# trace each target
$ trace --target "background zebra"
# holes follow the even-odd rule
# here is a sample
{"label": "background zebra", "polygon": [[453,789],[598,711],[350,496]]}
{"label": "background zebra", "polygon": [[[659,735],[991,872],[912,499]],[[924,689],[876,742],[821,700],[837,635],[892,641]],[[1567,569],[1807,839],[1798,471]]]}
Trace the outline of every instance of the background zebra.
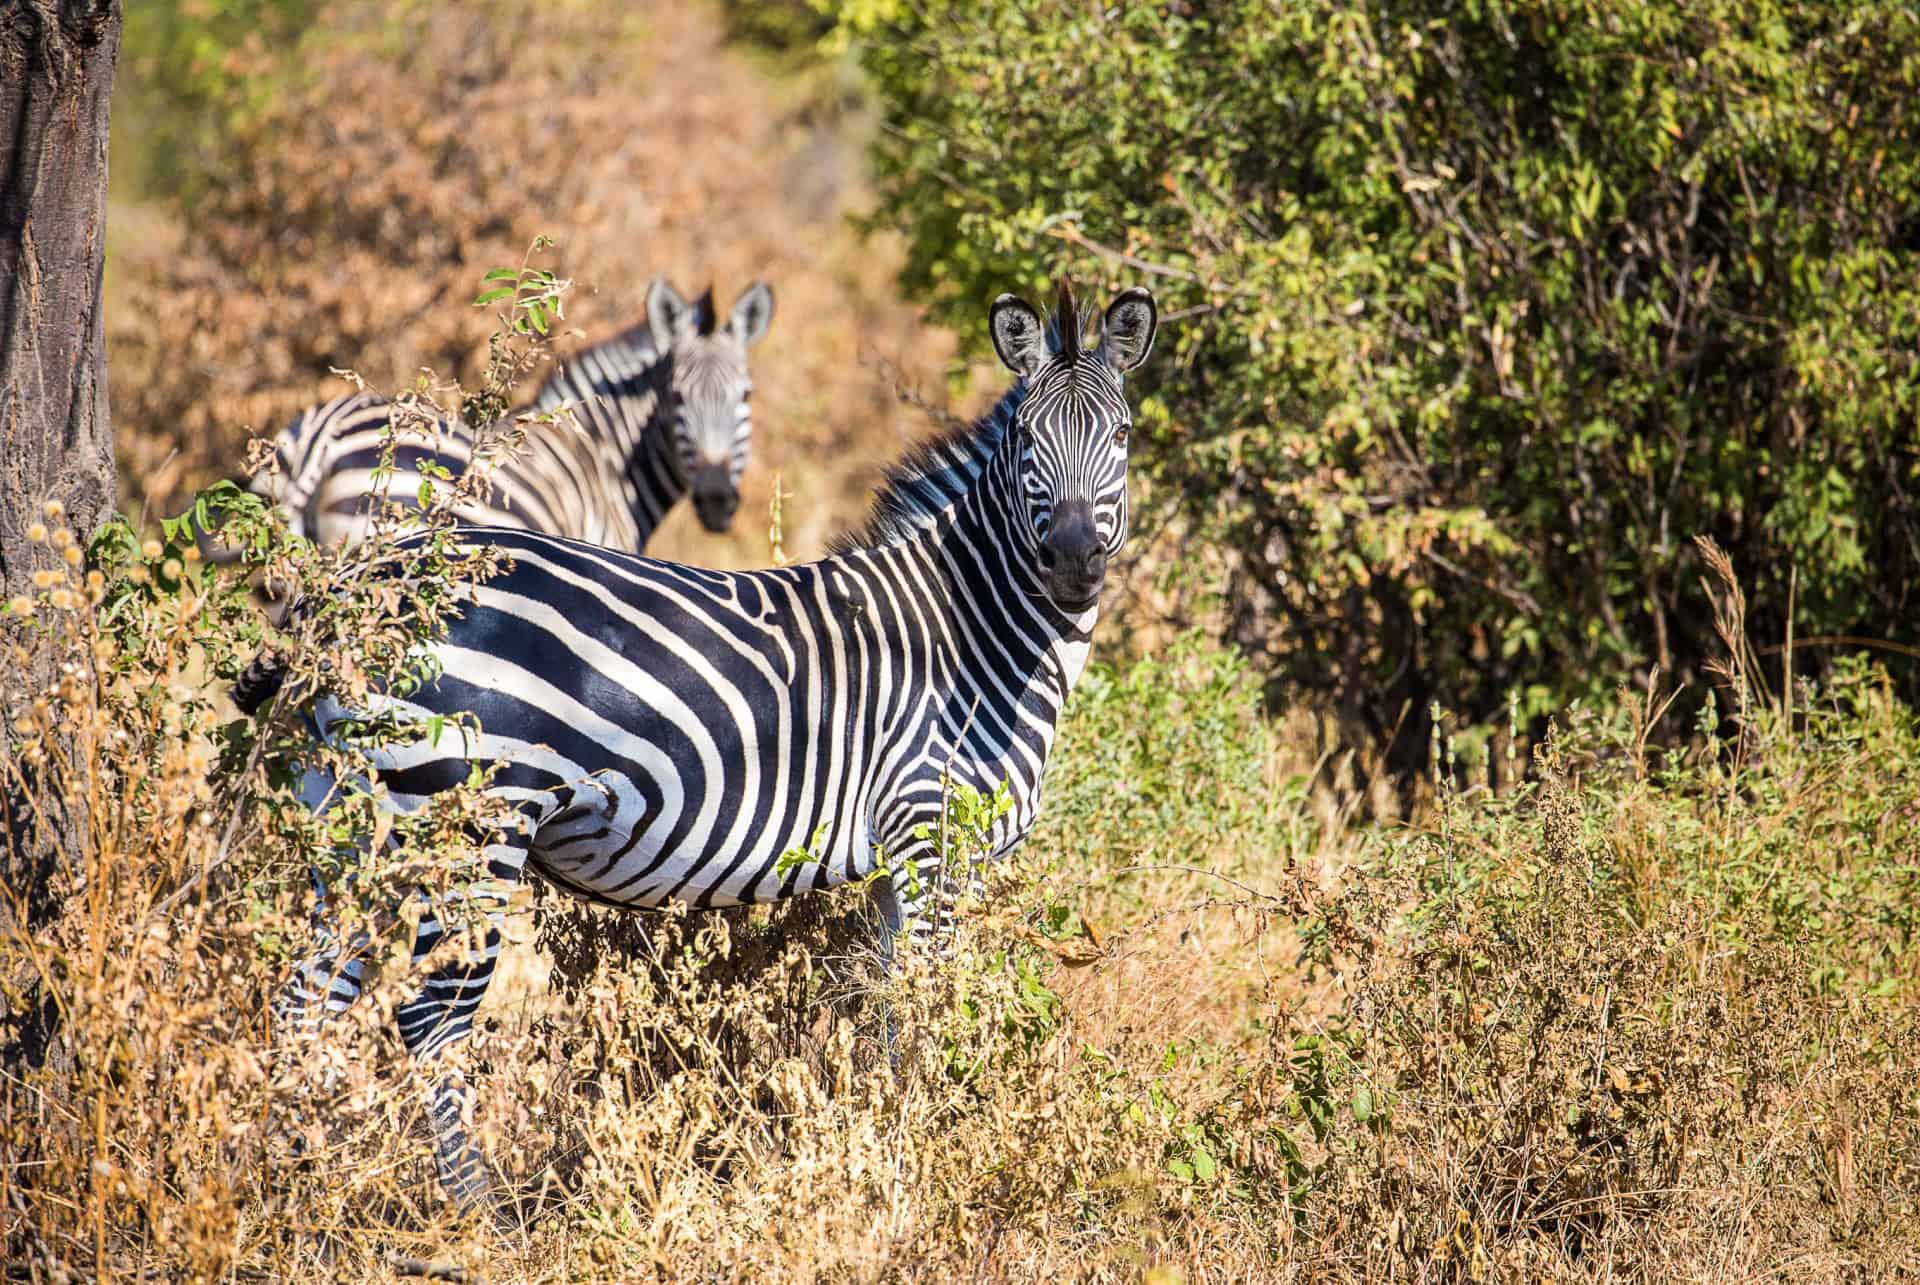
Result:
{"label": "background zebra", "polygon": [[[867,532],[822,562],[741,574],[700,570],[530,532],[475,529],[464,536],[510,553],[510,568],[478,586],[431,651],[439,677],[407,698],[385,697],[380,708],[407,720],[473,714],[478,733],[387,745],[374,758],[394,805],[409,812],[488,767],[493,794],[516,809],[516,828],[481,837],[490,881],[460,895],[490,913],[484,948],[438,970],[398,1018],[412,1055],[429,1059],[467,1035],[499,950],[498,911],[529,858],[542,877],[581,896],[624,907],[758,903],[865,879],[889,863],[876,891],[887,927],[927,931],[945,912],[940,854],[920,833],[939,822],[946,775],[987,792],[1005,781],[1013,803],[989,836],[994,857],[1016,848],[1035,824],[1044,769],[1064,700],[1085,665],[1108,561],[1127,538],[1127,410],[1121,378],[1148,356],[1158,320],[1150,293],[1129,289],[1106,310],[1098,347],[1083,344],[1083,323],[1064,284],[1051,328],[1023,301],[1004,295],[991,308],[993,344],[1022,384],[980,423],[910,457],[883,488]],[[465,1203],[484,1190],[482,1157],[461,1131],[462,1082],[447,1074],[435,1089],[436,1153],[447,1190]],[[303,967],[293,997],[309,1014],[350,1005],[360,990],[359,962],[326,952]],[[444,937],[443,905],[430,903],[417,929],[416,960]],[[324,737],[359,714],[325,698],[312,717]],[[781,855],[798,847],[817,859],[782,868]],[[251,710],[258,691],[235,697]]]}
{"label": "background zebra", "polygon": [[[738,483],[750,455],[748,348],[766,333],[773,311],[772,291],[758,281],[742,293],[724,324],[717,319],[711,289],[690,304],[662,277],[648,288],[647,321],[575,355],[541,385],[529,409],[550,410],[571,402],[577,433],[564,425],[534,425],[518,448],[489,465],[495,483],[491,497],[456,510],[463,520],[482,525],[534,530],[639,552],[675,501],[691,492],[696,512],[709,531],[725,532],[738,505]],[[370,527],[369,503],[388,443],[391,403],[365,392],[346,395],[302,412],[277,435],[273,466],[255,475],[250,488],[284,510],[294,532],[322,544],[359,541]],[[417,500],[423,463],[437,462],[456,477],[465,473],[498,425],[480,429],[442,420],[430,441],[411,431],[395,442],[387,494],[397,503]]]}

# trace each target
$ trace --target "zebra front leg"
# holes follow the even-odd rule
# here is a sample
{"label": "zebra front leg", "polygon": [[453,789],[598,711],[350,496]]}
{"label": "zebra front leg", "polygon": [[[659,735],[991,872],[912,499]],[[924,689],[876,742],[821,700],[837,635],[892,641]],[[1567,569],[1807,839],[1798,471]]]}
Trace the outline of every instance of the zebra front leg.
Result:
{"label": "zebra front leg", "polygon": [[[311,918],[317,944],[315,953],[298,965],[272,1006],[276,1026],[286,1031],[311,1032],[327,1019],[345,1012],[357,1000],[364,987],[364,952],[370,941],[366,932],[356,932],[344,946],[336,939],[328,920],[328,889],[317,866],[309,868],[314,900]],[[302,772],[298,788],[300,800],[316,817],[328,813],[341,796],[338,783],[332,772],[308,767]],[[343,881],[350,884],[353,870],[365,855],[365,846],[349,844],[335,850],[336,864],[343,873]]]}
{"label": "zebra front leg", "polygon": [[[487,877],[465,888],[421,892],[427,907],[416,929],[413,956],[417,965],[462,926],[448,923],[449,912],[462,907],[470,925],[475,916],[485,917],[478,947],[466,946],[457,957],[429,972],[419,995],[396,1010],[402,1040],[415,1060],[428,1065],[448,1060],[452,1051],[471,1035],[475,1013],[492,978],[503,940],[501,926],[507,900],[523,869],[530,840],[531,822],[524,816],[511,832],[496,832],[480,851],[487,865]],[[444,1190],[461,1210],[471,1210],[483,1201],[490,1187],[485,1156],[467,1133],[471,1093],[464,1074],[450,1066],[435,1076],[429,1094],[437,1174]]]}
{"label": "zebra front leg", "polygon": [[[295,967],[270,1006],[279,1056],[292,1056],[310,1067],[316,1041],[327,1022],[347,1012],[363,993],[370,936],[365,930],[354,931],[343,943],[336,933],[329,907],[330,891],[317,865],[308,869],[314,898],[310,916],[315,938],[315,951]],[[304,1160],[307,1150],[306,1126],[312,1123],[304,1100],[313,1089],[329,1093],[340,1075],[336,1061],[323,1058],[317,1083],[309,1081],[287,1109],[292,1156]],[[302,774],[299,787],[301,800],[318,816],[328,812],[339,799],[338,783],[331,772],[308,767]],[[363,843],[340,846],[332,853],[343,895],[350,888],[354,873],[366,850]]]}
{"label": "zebra front leg", "polygon": [[909,935],[916,950],[932,949],[942,958],[951,954],[953,933],[957,920],[957,906],[963,892],[977,898],[984,895],[984,883],[976,869],[959,876],[949,869],[933,845],[916,841],[890,867],[887,878],[873,883],[870,899],[877,916],[877,950],[884,964],[891,968],[896,939],[903,931]]}
{"label": "zebra front leg", "polygon": [[[869,897],[875,916],[875,950],[883,972],[892,973],[899,936],[907,934],[916,953],[950,946],[950,937],[940,934],[941,923],[951,923],[954,893],[947,885],[942,859],[932,845],[917,840],[906,848],[902,857],[891,863],[886,877],[871,883]],[[891,1002],[883,997],[882,1042],[895,1073],[900,1067],[898,1025]]]}

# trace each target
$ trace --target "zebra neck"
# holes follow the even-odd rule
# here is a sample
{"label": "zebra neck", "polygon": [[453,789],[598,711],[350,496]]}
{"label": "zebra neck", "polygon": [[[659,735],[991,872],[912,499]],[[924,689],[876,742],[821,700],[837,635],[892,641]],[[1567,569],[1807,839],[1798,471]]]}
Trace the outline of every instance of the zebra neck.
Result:
{"label": "zebra neck", "polygon": [[627,453],[625,474],[629,501],[642,548],[670,509],[688,490],[671,439],[670,429],[663,414],[655,414],[647,424],[636,447]]}
{"label": "zebra neck", "polygon": [[1050,746],[1063,704],[1085,669],[1098,607],[1072,616],[1063,612],[1046,596],[1038,569],[1038,543],[1018,513],[1010,454],[999,451],[969,492],[926,538],[946,581],[950,628],[955,644],[959,686],[972,689],[983,703],[1004,705],[1003,717],[1023,724],[1036,739],[1042,757]]}
{"label": "zebra neck", "polygon": [[671,378],[670,356],[655,348],[650,331],[644,324],[577,354],[542,386],[532,405],[544,409],[571,400],[578,426],[588,437],[602,460],[622,481],[642,548],[669,509],[687,491],[672,447],[667,392]]}

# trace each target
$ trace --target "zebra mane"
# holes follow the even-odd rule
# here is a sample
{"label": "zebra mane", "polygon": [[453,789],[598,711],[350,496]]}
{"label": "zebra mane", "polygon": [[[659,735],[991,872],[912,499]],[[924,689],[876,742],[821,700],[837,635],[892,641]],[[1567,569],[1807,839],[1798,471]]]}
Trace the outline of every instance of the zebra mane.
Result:
{"label": "zebra mane", "polygon": [[[828,545],[829,556],[901,542],[934,525],[940,516],[966,495],[999,447],[1028,393],[1025,380],[1019,380],[979,419],[911,447],[888,470],[874,496],[867,520],[860,528],[833,538]],[[1077,310],[1069,283],[1062,278],[1055,310],[1046,327],[1047,352],[1076,358],[1083,353],[1087,318]]]}
{"label": "zebra mane", "polygon": [[856,530],[834,537],[827,548],[830,556],[901,542],[933,526],[940,516],[968,492],[1004,438],[1027,394],[1024,381],[1018,381],[981,418],[911,446],[888,470],[877,489],[866,521]]}

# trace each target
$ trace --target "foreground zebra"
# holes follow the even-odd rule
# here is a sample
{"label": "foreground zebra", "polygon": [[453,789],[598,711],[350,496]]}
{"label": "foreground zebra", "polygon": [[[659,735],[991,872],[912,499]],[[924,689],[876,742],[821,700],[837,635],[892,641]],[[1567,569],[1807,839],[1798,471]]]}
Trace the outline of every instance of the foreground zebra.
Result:
{"label": "foreground zebra", "polygon": [[[1149,355],[1158,319],[1151,294],[1132,288],[1107,308],[1097,348],[1084,345],[1081,320],[1064,285],[1051,327],[1025,302],[1003,295],[990,310],[993,345],[1020,382],[992,416],[909,458],[882,489],[868,531],[822,562],[745,574],[704,571],[527,532],[471,530],[465,538],[510,552],[512,566],[474,589],[463,613],[429,649],[441,672],[426,688],[384,706],[406,718],[476,714],[479,734],[388,746],[376,756],[381,782],[404,811],[468,780],[475,765],[496,768],[490,788],[518,810],[519,829],[487,837],[491,921],[483,952],[440,968],[399,1015],[402,1038],[415,1058],[431,1058],[467,1035],[499,950],[498,907],[529,859],[543,877],[582,896],[626,907],[764,902],[867,878],[884,852],[891,878],[875,885],[887,927],[924,929],[942,913],[940,854],[915,832],[941,816],[944,775],[986,791],[1005,780],[1013,803],[991,836],[996,857],[1016,848],[1036,822],[1042,774],[1063,702],[1086,662],[1107,565],[1127,538],[1127,410],[1121,379]],[[435,1087],[436,1157],[449,1194],[469,1203],[484,1191],[483,1159],[461,1130],[461,1081],[447,1075]],[[343,1009],[360,993],[360,963],[327,954],[305,965],[295,991],[306,1011]],[[445,930],[431,905],[417,929],[416,960],[434,948]],[[336,734],[354,712],[322,700],[313,715],[321,735]],[[240,703],[256,706],[275,678],[264,672]],[[799,847],[819,858],[796,866],[779,858]]]}
{"label": "foreground zebra", "polygon": [[[739,502],[738,483],[750,455],[748,348],[766,333],[774,305],[769,287],[757,282],[744,291],[724,325],[716,318],[711,291],[689,304],[663,279],[655,279],[647,295],[647,321],[576,355],[543,384],[529,408],[547,411],[571,401],[578,432],[545,425],[528,434],[524,444],[492,465],[494,488],[490,499],[462,507],[457,515],[473,524],[533,530],[640,553],[672,505],[691,491],[695,511],[709,532],[726,532]],[[250,488],[285,511],[293,532],[325,545],[364,539],[372,522],[369,503],[389,442],[390,402],[364,391],[335,399],[299,414],[276,438],[275,465],[256,474]],[[457,478],[472,464],[478,434],[466,424],[446,422],[432,443],[411,435],[395,443],[387,494],[396,502],[413,503],[418,497],[421,465],[435,461]]]}

